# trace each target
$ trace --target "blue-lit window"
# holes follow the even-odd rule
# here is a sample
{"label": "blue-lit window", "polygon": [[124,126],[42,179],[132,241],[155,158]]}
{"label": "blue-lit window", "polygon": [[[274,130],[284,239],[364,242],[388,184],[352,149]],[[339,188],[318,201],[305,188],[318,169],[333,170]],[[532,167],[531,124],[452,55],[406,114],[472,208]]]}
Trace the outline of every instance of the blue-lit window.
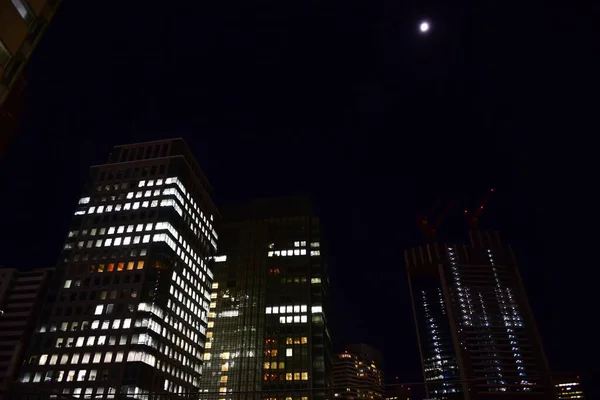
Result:
{"label": "blue-lit window", "polygon": [[29,25],[33,22],[34,18],[34,14],[26,0],[11,0],[12,3],[18,12],[25,22]]}

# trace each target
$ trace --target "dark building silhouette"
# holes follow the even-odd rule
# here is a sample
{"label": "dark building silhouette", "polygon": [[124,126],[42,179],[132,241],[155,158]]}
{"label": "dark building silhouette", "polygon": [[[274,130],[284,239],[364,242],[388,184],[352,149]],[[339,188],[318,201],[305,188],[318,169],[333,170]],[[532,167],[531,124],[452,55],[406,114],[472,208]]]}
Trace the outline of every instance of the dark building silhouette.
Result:
{"label": "dark building silhouette", "polygon": [[51,268],[39,269],[24,272],[11,268],[1,268],[0,273],[0,400],[10,399],[14,381],[17,377],[29,341],[33,334],[43,303],[53,271]]}
{"label": "dark building silhouette", "polygon": [[406,251],[405,256],[416,323],[424,377],[429,399],[471,399],[475,400],[505,398],[553,398],[554,394],[546,359],[513,253],[510,247],[501,242],[497,234],[472,231],[470,244],[441,244],[435,243]]}
{"label": "dark building silhouette", "polygon": [[556,389],[557,395],[557,400],[585,399],[584,393],[581,382],[580,376],[575,374],[561,373],[559,374],[553,374],[553,381]]}
{"label": "dark building silhouette", "polygon": [[36,337],[28,352],[20,378],[22,392],[52,393],[81,398],[138,398],[152,392],[190,395],[198,390],[204,351],[212,275],[208,262],[216,251],[216,235],[213,226],[218,213],[211,200],[211,188],[182,138],[115,147],[106,164],[93,166],[82,196],[77,205],[68,235],[38,324]]}
{"label": "dark building silhouette", "polygon": [[333,372],[334,398],[339,399],[367,399],[372,400],[383,399],[385,390],[384,385],[383,359],[379,351],[365,344],[356,344],[347,346],[345,352],[333,356]]}
{"label": "dark building silhouette", "polygon": [[326,264],[321,248],[321,232],[319,218],[314,215],[310,202],[301,198],[260,199],[246,205],[222,208],[223,222],[219,230],[221,246],[214,267],[215,275],[208,324],[204,374],[201,381],[202,399],[228,400],[233,399],[305,400],[324,399],[326,388],[329,384],[331,364],[331,340],[327,325],[328,293],[328,278]]}
{"label": "dark building silhouette", "polygon": [[61,1],[57,0],[0,0],[0,159],[6,150],[16,132],[24,109],[25,101],[24,90],[28,81],[23,77],[22,72],[34,49],[38,44],[46,28],[53,17]]}

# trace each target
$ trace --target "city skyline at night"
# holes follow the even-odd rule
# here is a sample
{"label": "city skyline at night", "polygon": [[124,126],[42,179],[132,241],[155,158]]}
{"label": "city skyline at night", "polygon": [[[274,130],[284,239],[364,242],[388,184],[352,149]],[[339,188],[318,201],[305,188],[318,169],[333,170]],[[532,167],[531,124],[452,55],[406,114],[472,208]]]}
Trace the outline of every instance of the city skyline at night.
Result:
{"label": "city skyline at night", "polygon": [[[455,206],[436,230],[437,247],[470,243],[462,212],[485,203],[479,219],[481,232],[499,231],[512,249],[530,311],[517,306],[519,317],[534,319],[550,372],[564,371],[580,378],[565,381],[564,392],[583,391],[588,398],[600,397],[595,320],[590,317],[599,271],[591,266],[587,242],[594,237],[594,154],[588,136],[597,124],[591,92],[600,62],[595,51],[597,4],[584,11],[576,5],[485,3],[452,5],[438,0],[383,2],[276,3],[272,4],[138,1],[112,2],[91,8],[87,2],[47,0],[0,0],[0,102],[7,96],[0,117],[0,266],[22,272],[55,267],[76,275],[83,260],[64,262],[64,255],[104,250],[104,239],[112,239],[106,251],[148,245],[148,254],[115,258],[112,263],[86,260],[88,266],[104,264],[103,276],[152,275],[155,270],[149,248],[163,247],[183,267],[168,242],[153,242],[152,238],[173,238],[174,228],[191,249],[220,247],[219,210],[261,199],[300,197],[310,199],[321,230],[320,244],[326,255],[330,302],[326,317],[334,354],[342,353],[349,343],[367,343],[383,353],[386,383],[405,385],[418,400],[424,387],[423,369],[403,251],[427,245],[414,221],[418,214],[434,217],[429,208],[442,209],[446,199],[455,199]],[[188,160],[197,159],[203,170],[198,176],[214,204],[212,227],[195,226],[215,241],[195,245],[190,238],[198,233],[176,221],[196,224],[181,206],[180,189],[194,192],[178,175],[163,176],[161,196],[153,197],[157,186],[119,189],[87,195],[95,178],[92,171],[107,164],[106,156],[119,144],[164,143],[178,137],[186,140]],[[84,288],[52,286],[63,313],[70,306],[69,325],[106,290],[105,304],[145,303],[146,287],[136,289],[136,297],[121,298],[121,282],[82,299]],[[74,221],[143,211],[160,213],[162,219],[98,222],[95,239],[104,227],[102,247],[86,248],[92,228],[75,228]],[[73,338],[104,335],[80,331],[81,322],[110,319],[80,317],[77,331],[35,333],[34,337]],[[294,262],[296,246],[281,248],[279,261]],[[208,271],[223,264],[208,253],[201,255]],[[158,375],[183,388],[191,386],[161,369]],[[445,365],[449,374],[471,367],[459,361]],[[94,214],[73,215],[76,206],[95,207]],[[0,365],[10,364],[13,353],[0,350]],[[9,333],[9,342],[24,343],[27,334]],[[162,159],[160,149],[144,158],[121,163]],[[127,271],[129,262],[145,260],[144,269]],[[98,368],[77,366],[50,369],[67,372]],[[82,198],[99,196],[100,204],[77,204]],[[37,354],[80,353],[65,347]],[[482,315],[478,299],[473,305],[473,322]],[[469,277],[469,267],[456,266],[461,279]],[[140,236],[141,244],[123,244],[126,237]],[[487,311],[496,303],[481,290]],[[497,188],[489,202],[482,201],[490,187]],[[27,362],[32,378],[47,364],[34,368]],[[44,318],[55,318],[54,309],[43,311]],[[401,399],[407,389],[389,395]],[[6,327],[23,322],[5,319]],[[176,369],[200,377],[175,363]],[[134,199],[117,197],[132,191]],[[456,354],[453,342],[444,350]],[[502,363],[505,375],[510,362]]]}

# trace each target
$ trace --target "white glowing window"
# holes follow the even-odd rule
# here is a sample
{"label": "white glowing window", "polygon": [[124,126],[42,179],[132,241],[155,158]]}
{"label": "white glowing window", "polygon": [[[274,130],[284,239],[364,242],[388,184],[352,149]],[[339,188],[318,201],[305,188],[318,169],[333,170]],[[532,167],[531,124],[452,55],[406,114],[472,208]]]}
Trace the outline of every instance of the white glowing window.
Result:
{"label": "white glowing window", "polygon": [[125,237],[123,241],[123,245],[129,245],[131,242],[131,237],[129,236],[127,237]]}
{"label": "white glowing window", "polygon": [[302,246],[306,246],[306,241],[301,241],[300,244]]}
{"label": "white glowing window", "polygon": [[145,201],[142,203],[142,207],[145,208],[149,207],[149,201]]}
{"label": "white glowing window", "polygon": [[302,305],[301,308],[301,312],[307,312],[307,305]]}
{"label": "white glowing window", "polygon": [[104,212],[104,206],[101,205],[100,207],[99,205],[96,212],[99,214]]}
{"label": "white glowing window", "polygon": [[141,192],[136,192],[135,197],[136,198],[141,198],[143,196],[143,192],[139,191]]}
{"label": "white glowing window", "polygon": [[93,206],[89,208],[88,213],[89,214],[93,214],[95,211],[95,206]]}
{"label": "white glowing window", "polygon": [[136,232],[142,232],[143,230],[143,226],[144,228],[143,224],[138,224],[136,227]]}
{"label": "white glowing window", "polygon": [[122,206],[121,204],[117,204],[116,206],[115,204],[115,211],[121,211],[122,207]]}
{"label": "white glowing window", "polygon": [[302,315],[301,318],[301,323],[307,323],[307,317],[306,315]]}
{"label": "white glowing window", "polygon": [[311,250],[311,256],[320,256],[320,251],[318,250]]}
{"label": "white glowing window", "polygon": [[120,238],[115,238],[114,241],[114,245],[117,246],[121,245],[121,243],[122,239]]}
{"label": "white glowing window", "polygon": [[293,309],[294,313],[296,313],[300,312],[300,307],[299,305],[295,305]]}
{"label": "white glowing window", "polygon": [[120,319],[115,319],[112,324],[112,329],[119,329],[120,325]]}
{"label": "white glowing window", "polygon": [[300,321],[300,316],[297,316],[297,315],[293,317],[293,322],[295,323],[299,323]]}
{"label": "white glowing window", "polygon": [[274,253],[275,256],[280,256],[280,251],[279,250],[275,250]]}
{"label": "white glowing window", "polygon": [[78,204],[88,204],[90,202],[91,198],[89,197],[84,197],[79,200]]}
{"label": "white glowing window", "polygon": [[153,224],[151,223],[147,223],[149,224],[146,224],[145,230],[148,231],[152,230],[153,228]]}
{"label": "white glowing window", "polygon": [[153,200],[151,203],[151,207],[158,207],[158,200]]}
{"label": "white glowing window", "polygon": [[66,280],[64,286],[64,288],[70,288],[72,281],[73,280]]}
{"label": "white glowing window", "polygon": [[75,353],[72,355],[71,364],[77,364],[79,361],[80,356],[79,353]]}
{"label": "white glowing window", "polygon": [[291,348],[287,348],[286,351],[286,357],[292,357],[293,355],[293,349]]}
{"label": "white glowing window", "polygon": [[117,230],[117,233],[120,234],[124,233],[125,227],[126,226],[119,226]]}
{"label": "white glowing window", "polygon": [[293,306],[289,305],[291,306],[287,306],[286,308],[286,312],[288,313],[292,313],[293,311]]}
{"label": "white glowing window", "polygon": [[97,345],[102,345],[106,344],[106,336],[104,335],[98,337]]}
{"label": "white glowing window", "polygon": [[286,319],[286,323],[292,323],[293,321],[293,317],[291,316],[287,316]]}
{"label": "white glowing window", "polygon": [[84,364],[88,364],[90,360],[91,353],[84,353],[81,363]]}
{"label": "white glowing window", "polygon": [[133,203],[132,209],[136,210],[139,209],[140,205],[140,203],[138,202],[134,202],[136,203]]}
{"label": "white glowing window", "polygon": [[107,205],[106,208],[106,212],[111,212],[113,209],[113,205]]}
{"label": "white glowing window", "polygon": [[132,199],[134,196],[134,192],[128,192],[126,198],[128,199]]}
{"label": "white glowing window", "polygon": [[97,352],[97,353],[94,354],[93,363],[99,363],[101,360],[102,353]]}
{"label": "white glowing window", "polygon": [[100,321],[96,320],[92,322],[91,329],[93,330],[97,330],[99,326],[99,322]]}
{"label": "white glowing window", "polygon": [[152,192],[151,190],[147,190],[144,195],[144,197],[148,197],[152,196]]}
{"label": "white glowing window", "polygon": [[48,357],[48,355],[46,354],[42,354],[39,359],[39,365],[45,365],[47,361]]}
{"label": "white glowing window", "polygon": [[279,322],[283,324],[287,323],[286,322],[286,320],[285,316],[281,316],[279,319]]}
{"label": "white glowing window", "polygon": [[86,346],[93,346],[95,341],[95,336],[91,336],[87,338]]}
{"label": "white glowing window", "polygon": [[266,314],[271,314],[272,312],[272,308],[270,307],[266,307]]}
{"label": "white glowing window", "polygon": [[294,251],[294,255],[300,255],[300,250],[299,249],[295,249]]}
{"label": "white glowing window", "polygon": [[114,353],[110,352],[106,352],[105,354],[104,361],[106,363],[110,363],[112,360],[112,354]]}
{"label": "white glowing window", "polygon": [[105,240],[104,246],[111,246],[112,242],[112,240],[113,239],[109,238]]}
{"label": "white glowing window", "polygon": [[281,253],[282,256],[287,256],[287,250],[282,250]]}
{"label": "white glowing window", "polygon": [[56,355],[52,355],[50,358],[49,364],[52,365],[56,365],[56,364],[58,360],[58,355],[54,354]]}
{"label": "white glowing window", "polygon": [[277,306],[275,306],[271,309],[273,309],[273,314],[275,314],[279,313],[279,307]]}
{"label": "white glowing window", "polygon": [[130,210],[131,208],[131,203],[125,203],[124,208],[124,210]]}
{"label": "white glowing window", "polygon": [[273,253],[275,253],[273,251],[269,251],[268,253],[268,257],[273,257]]}
{"label": "white glowing window", "polygon": [[135,236],[133,242],[135,244],[139,244],[141,239],[141,237],[139,236]]}
{"label": "white glowing window", "polygon": [[84,337],[78,337],[76,343],[76,347],[82,347],[84,345],[85,339]]}
{"label": "white glowing window", "polygon": [[159,186],[163,184],[163,179],[159,179],[156,181],[156,185]]}
{"label": "white glowing window", "polygon": [[312,306],[311,309],[311,313],[321,313],[322,311],[322,306]]}
{"label": "white glowing window", "polygon": [[95,313],[93,314],[97,315],[101,315],[103,311],[103,307],[105,306],[101,305],[97,305],[95,309]]}
{"label": "white glowing window", "polygon": [[145,243],[149,243],[150,241],[150,235],[144,235],[143,240],[142,242]]}
{"label": "white glowing window", "polygon": [[123,329],[129,329],[131,326],[131,320],[132,322],[131,318],[128,318],[123,321]]}

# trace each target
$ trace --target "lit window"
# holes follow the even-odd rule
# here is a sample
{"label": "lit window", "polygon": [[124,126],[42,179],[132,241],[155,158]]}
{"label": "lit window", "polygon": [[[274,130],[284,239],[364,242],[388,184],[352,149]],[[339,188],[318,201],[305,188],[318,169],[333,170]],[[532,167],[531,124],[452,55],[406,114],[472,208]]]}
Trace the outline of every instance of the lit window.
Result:
{"label": "lit window", "polygon": [[299,313],[300,311],[300,307],[301,306],[298,305],[294,306],[293,311],[295,313]]}
{"label": "lit window", "polygon": [[299,241],[295,241],[294,244],[295,247],[299,247],[300,246],[300,242]]}
{"label": "lit window", "polygon": [[99,213],[103,213],[104,211],[104,207],[102,204],[100,207],[99,205],[96,212]]}
{"label": "lit window", "polygon": [[228,376],[224,375],[220,377],[220,383],[227,383],[228,379]]}
{"label": "lit window", "polygon": [[286,380],[290,381],[294,379],[293,378],[292,373],[286,373]]}
{"label": "lit window", "polygon": [[306,372],[302,372],[301,375],[301,379],[304,380],[308,380],[308,373]]}
{"label": "lit window", "polygon": [[78,337],[76,343],[76,347],[82,347],[84,344],[85,338],[83,337]]}
{"label": "lit window", "polygon": [[64,286],[64,288],[70,288],[72,281],[73,280],[66,280]]}
{"label": "lit window", "polygon": [[286,357],[292,357],[293,355],[293,349],[291,348],[287,348],[286,351]]}
{"label": "lit window", "polygon": [[140,261],[138,261],[137,265],[137,269],[140,270],[144,268],[144,261],[142,260]]}
{"label": "lit window", "polygon": [[312,306],[311,309],[311,313],[321,313],[322,311],[322,306]]}
{"label": "lit window", "polygon": [[301,323],[307,323],[307,317],[306,315],[302,315],[301,318]]}
{"label": "lit window", "polygon": [[307,253],[306,249],[301,249],[300,251],[300,255],[306,255]]}
{"label": "lit window", "polygon": [[108,230],[107,234],[114,234],[116,230],[115,227],[110,227]]}
{"label": "lit window", "polygon": [[46,354],[42,354],[39,359],[39,365],[45,365],[47,361],[48,357],[48,355]]}
{"label": "lit window", "polygon": [[103,311],[103,307],[105,306],[101,305],[97,305],[95,311],[94,315],[101,315]]}

